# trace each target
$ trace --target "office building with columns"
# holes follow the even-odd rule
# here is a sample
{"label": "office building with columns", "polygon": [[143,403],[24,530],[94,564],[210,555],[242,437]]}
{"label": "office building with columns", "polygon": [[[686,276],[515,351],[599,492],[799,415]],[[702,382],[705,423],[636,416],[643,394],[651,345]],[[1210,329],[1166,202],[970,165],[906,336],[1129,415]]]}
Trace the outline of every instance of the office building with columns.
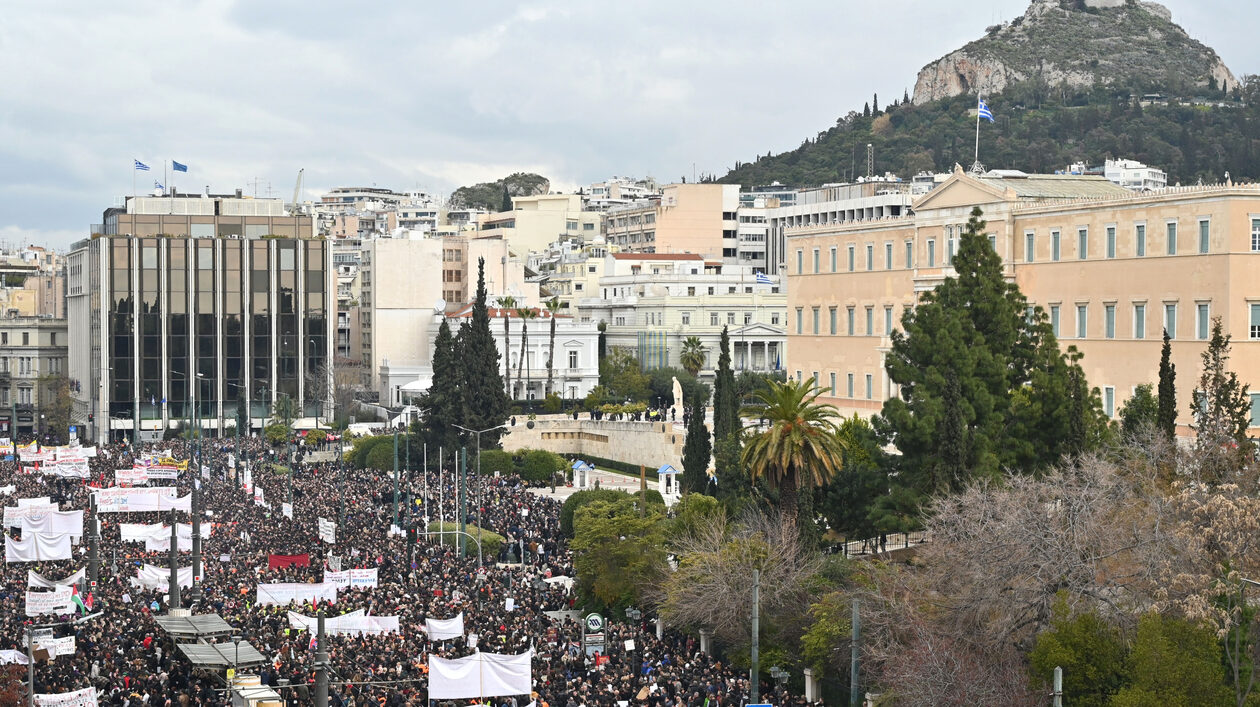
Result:
{"label": "office building with columns", "polygon": [[286,215],[280,200],[244,198],[230,195],[129,197],[125,207],[108,209],[90,237],[74,245],[67,262],[67,302],[70,351],[69,371],[75,398],[72,420],[88,427],[89,436],[98,442],[124,437],[154,440],[193,416],[209,434],[233,433],[239,401],[244,401],[251,429],[260,429],[270,417],[274,402],[283,394],[298,403],[298,426],[310,426],[330,412],[331,401],[321,399],[330,387],[333,340],[329,325],[336,306],[330,243],[314,235],[311,217]]}

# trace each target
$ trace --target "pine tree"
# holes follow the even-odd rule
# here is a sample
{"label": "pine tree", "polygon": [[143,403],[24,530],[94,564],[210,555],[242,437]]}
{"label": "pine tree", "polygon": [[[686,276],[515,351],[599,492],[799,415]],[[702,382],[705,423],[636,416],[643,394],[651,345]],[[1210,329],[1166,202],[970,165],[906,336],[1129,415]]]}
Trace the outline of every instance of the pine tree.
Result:
{"label": "pine tree", "polygon": [[704,493],[709,479],[708,474],[712,448],[709,431],[705,423],[705,410],[704,401],[697,396],[688,402],[689,415],[683,453],[683,471],[681,483],[684,492]]}
{"label": "pine tree", "polygon": [[903,104],[909,104],[911,101],[910,97],[908,93],[908,89],[909,88],[905,89],[902,101]]}
{"label": "pine tree", "polygon": [[[479,258],[476,294],[470,320],[461,327],[457,351],[461,368],[461,387],[465,426],[474,429],[487,429],[504,423],[508,417],[509,403],[499,371],[500,354],[490,328],[484,272],[484,258]],[[483,447],[496,447],[502,432],[496,430],[482,438]]]}
{"label": "pine tree", "polygon": [[1175,439],[1176,433],[1176,396],[1175,381],[1176,373],[1175,366],[1170,359],[1171,354],[1170,337],[1165,328],[1163,335],[1159,373],[1157,398],[1158,402],[1158,413],[1156,419],[1156,428],[1164,433],[1169,440]]}

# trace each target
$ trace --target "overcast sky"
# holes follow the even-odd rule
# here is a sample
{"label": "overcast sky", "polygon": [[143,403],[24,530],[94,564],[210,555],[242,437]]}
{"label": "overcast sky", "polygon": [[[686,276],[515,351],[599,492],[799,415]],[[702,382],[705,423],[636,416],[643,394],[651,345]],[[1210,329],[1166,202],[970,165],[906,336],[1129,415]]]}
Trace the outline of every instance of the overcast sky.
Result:
{"label": "overcast sky", "polygon": [[[16,246],[26,241],[64,248],[100,219],[101,211],[132,191],[133,157],[154,168],[136,175],[138,188],[151,190],[167,159],[186,163],[190,171],[171,181],[184,191],[237,189],[291,198],[297,170],[305,167],[304,198],[311,199],[338,185],[367,185],[438,192],[524,170],[541,173],[563,190],[615,175],[651,176],[668,183],[696,171],[722,174],[738,160],[792,148],[879,92],[881,105],[901,96],[922,66],[981,34],[987,25],[1022,14],[1028,0],[819,0],[812,2],[575,2],[326,3],[301,0],[234,2],[90,2],[8,2],[0,28],[0,72],[6,79],[0,106],[0,239]],[[1254,41],[1260,7],[1236,0],[1167,0],[1177,22],[1217,51],[1237,75],[1260,71],[1260,48]]]}

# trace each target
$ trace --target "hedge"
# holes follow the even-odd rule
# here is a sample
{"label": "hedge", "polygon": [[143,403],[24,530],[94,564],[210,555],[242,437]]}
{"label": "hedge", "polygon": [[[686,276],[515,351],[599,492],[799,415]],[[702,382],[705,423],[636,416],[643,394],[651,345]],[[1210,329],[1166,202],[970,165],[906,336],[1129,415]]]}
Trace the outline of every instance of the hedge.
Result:
{"label": "hedge", "polygon": [[[637,498],[639,494],[629,494],[623,490],[605,489],[589,489],[576,492],[565,501],[560,512],[560,530],[566,537],[573,538],[573,521],[576,510],[580,507],[596,501],[604,501],[613,502],[632,496]],[[654,490],[648,490],[647,495],[648,503],[664,506],[664,501],[660,493]]]}
{"label": "hedge", "polygon": [[[583,455],[579,455],[579,458],[594,465],[598,468],[605,468],[620,472],[638,478],[640,473],[639,469],[639,465],[596,457]],[[644,465],[645,476],[649,480],[657,480],[658,476],[656,472],[657,468],[649,465]]]}
{"label": "hedge", "polygon": [[[441,531],[447,531],[447,535],[431,535],[430,540],[436,539],[440,543],[458,547],[457,542],[461,535],[449,531],[459,531],[459,523],[434,521],[427,526],[430,533],[435,534]],[[502,535],[483,529],[480,536],[482,548],[483,561],[491,561],[498,556],[499,552],[506,540]],[[478,537],[477,526],[468,523],[464,530],[473,537]],[[466,550],[475,552],[477,543],[464,537]]]}

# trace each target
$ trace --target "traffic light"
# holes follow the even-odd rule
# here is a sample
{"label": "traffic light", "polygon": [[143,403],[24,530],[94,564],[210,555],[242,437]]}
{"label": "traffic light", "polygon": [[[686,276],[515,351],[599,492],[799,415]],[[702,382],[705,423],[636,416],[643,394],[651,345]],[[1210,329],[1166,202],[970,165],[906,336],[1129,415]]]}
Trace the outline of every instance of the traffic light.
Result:
{"label": "traffic light", "polygon": [[94,421],[94,414],[90,412],[89,413],[87,419],[88,423],[93,423]]}

